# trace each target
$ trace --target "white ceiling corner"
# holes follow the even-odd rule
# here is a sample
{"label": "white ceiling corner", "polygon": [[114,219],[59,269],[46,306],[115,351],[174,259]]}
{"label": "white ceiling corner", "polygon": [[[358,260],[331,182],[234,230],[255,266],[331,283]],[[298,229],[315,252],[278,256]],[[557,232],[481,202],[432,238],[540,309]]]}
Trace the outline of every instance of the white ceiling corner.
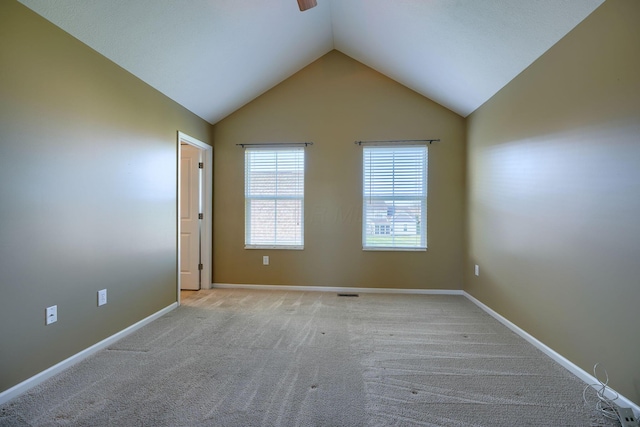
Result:
{"label": "white ceiling corner", "polygon": [[318,7],[300,13],[296,0],[110,0],[18,0],[25,5],[210,123],[217,122],[334,48],[463,116],[470,114],[534,61],[600,5],[603,0],[318,0]]}
{"label": "white ceiling corner", "polygon": [[533,62],[595,9],[605,0],[517,0],[399,0],[392,2],[385,0],[351,0],[333,2],[333,8],[335,45],[337,49],[411,88],[463,116],[470,114]]}

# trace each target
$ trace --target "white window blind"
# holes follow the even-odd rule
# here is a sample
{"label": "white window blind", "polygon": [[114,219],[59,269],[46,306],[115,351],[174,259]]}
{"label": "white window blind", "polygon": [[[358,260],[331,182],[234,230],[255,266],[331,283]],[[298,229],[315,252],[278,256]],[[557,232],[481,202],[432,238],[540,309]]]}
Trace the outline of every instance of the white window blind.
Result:
{"label": "white window blind", "polygon": [[426,250],[427,171],[428,157],[426,146],[416,145],[414,146],[377,146],[363,147],[363,248],[374,250]]}
{"label": "white window blind", "polygon": [[245,148],[245,248],[267,248],[302,249],[304,242],[304,148]]}

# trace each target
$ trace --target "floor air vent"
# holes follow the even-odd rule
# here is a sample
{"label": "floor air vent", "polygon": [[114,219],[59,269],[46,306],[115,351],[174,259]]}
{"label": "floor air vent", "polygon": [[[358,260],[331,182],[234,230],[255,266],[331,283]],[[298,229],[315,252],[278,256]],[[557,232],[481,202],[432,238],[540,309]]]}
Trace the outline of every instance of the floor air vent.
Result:
{"label": "floor air vent", "polygon": [[360,294],[350,293],[338,293],[337,295],[340,297],[358,297],[359,295]]}

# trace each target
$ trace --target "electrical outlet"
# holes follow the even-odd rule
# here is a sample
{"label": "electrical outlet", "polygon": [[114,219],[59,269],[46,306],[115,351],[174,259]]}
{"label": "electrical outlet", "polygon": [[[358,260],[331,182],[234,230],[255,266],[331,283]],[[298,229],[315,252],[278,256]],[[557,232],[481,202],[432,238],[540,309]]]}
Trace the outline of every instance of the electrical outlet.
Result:
{"label": "electrical outlet", "polygon": [[98,306],[101,306],[106,304],[107,302],[107,290],[105,289],[98,291]]}
{"label": "electrical outlet", "polygon": [[46,308],[46,325],[48,325],[57,322],[57,305],[55,305]]}
{"label": "electrical outlet", "polygon": [[263,265],[269,265],[269,256],[263,256]]}
{"label": "electrical outlet", "polygon": [[638,420],[635,416],[633,410],[630,408],[626,408],[618,407],[617,409],[619,417],[620,422],[622,427],[639,427]]}
{"label": "electrical outlet", "polygon": [[474,268],[474,272],[475,276],[479,276],[479,274],[480,270],[479,265],[476,264]]}

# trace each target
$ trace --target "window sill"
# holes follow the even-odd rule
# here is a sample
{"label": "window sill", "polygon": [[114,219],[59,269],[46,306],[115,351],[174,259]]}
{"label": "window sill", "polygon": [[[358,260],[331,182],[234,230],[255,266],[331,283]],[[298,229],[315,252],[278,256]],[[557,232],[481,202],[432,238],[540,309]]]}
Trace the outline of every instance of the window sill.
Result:
{"label": "window sill", "polygon": [[300,245],[245,245],[244,249],[260,249],[265,250],[263,249],[276,250],[304,250],[304,246]]}
{"label": "window sill", "polygon": [[395,252],[399,251],[418,252],[426,252],[428,248],[415,248],[395,247],[363,247],[362,250],[365,251],[386,251]]}

